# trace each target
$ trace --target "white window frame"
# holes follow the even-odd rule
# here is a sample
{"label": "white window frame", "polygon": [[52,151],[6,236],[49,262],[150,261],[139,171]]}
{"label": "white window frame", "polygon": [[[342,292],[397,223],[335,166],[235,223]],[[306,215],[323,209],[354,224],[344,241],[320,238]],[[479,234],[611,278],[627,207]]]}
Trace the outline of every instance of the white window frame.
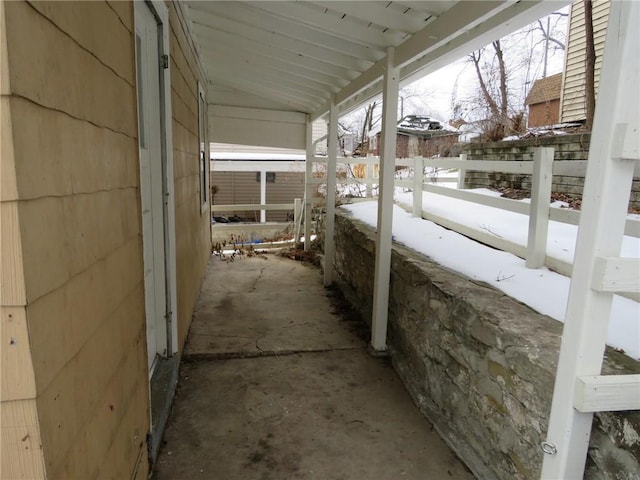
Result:
{"label": "white window frame", "polygon": [[209,204],[210,166],[208,142],[207,108],[206,97],[202,84],[198,81],[198,146],[199,192],[199,199],[201,214],[209,211]]}

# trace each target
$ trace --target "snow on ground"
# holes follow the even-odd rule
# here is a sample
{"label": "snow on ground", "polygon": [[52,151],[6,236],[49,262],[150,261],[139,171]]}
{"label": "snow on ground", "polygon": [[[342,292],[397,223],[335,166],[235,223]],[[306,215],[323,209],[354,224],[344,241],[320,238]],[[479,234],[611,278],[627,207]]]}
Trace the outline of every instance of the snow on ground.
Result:
{"label": "snow on ground", "polygon": [[[425,220],[415,218],[398,206],[394,204],[393,217],[393,233],[395,241],[426,255],[438,263],[472,278],[487,282],[538,311],[560,321],[564,321],[570,283],[570,278],[546,269],[526,269],[524,260],[512,254],[488,247],[466,237]],[[442,215],[473,228],[487,230],[522,245],[526,245],[528,228],[528,216],[425,192],[423,199],[423,209]],[[614,296],[607,344],[623,351],[633,359],[640,359],[640,304],[620,296]],[[550,221],[547,250],[549,255],[572,262],[578,227]],[[359,219],[375,228],[377,221],[377,201],[371,201],[342,206]],[[621,257],[640,257],[640,238],[624,237]],[[412,205],[412,193],[396,193],[396,202]],[[483,193],[496,194],[486,189]]]}

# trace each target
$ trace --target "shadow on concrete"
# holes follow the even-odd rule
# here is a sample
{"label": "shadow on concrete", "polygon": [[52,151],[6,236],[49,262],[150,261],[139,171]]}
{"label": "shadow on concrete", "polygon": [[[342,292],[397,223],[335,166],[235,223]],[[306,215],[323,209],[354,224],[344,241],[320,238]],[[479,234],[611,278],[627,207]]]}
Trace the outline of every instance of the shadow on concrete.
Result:
{"label": "shadow on concrete", "polygon": [[366,351],[367,335],[362,323],[336,291],[323,288],[321,271],[313,265],[270,254],[224,262],[214,256],[211,260],[185,348],[175,400],[153,476],[155,480],[176,479],[336,479],[346,480],[385,479],[473,479],[471,474],[444,443],[414,405],[387,359],[370,357]]}

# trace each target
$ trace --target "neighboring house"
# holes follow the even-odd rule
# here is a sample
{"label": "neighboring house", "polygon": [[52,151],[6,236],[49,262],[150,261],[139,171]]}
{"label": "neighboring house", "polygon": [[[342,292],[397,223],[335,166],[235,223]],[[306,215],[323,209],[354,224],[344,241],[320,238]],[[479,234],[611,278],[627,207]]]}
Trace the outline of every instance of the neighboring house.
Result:
{"label": "neighboring house", "polygon": [[[400,120],[397,125],[396,154],[397,158],[409,158],[417,156],[432,157],[447,151],[452,145],[458,141],[459,131],[446,123],[428,116],[410,115]],[[381,148],[381,133],[379,128],[369,133],[369,147],[368,152],[374,155],[379,155]]]}
{"label": "neighboring house", "polygon": [[[572,3],[569,24],[569,32],[567,40],[564,75],[561,92],[560,109],[560,123],[577,122],[583,122],[586,117],[585,94],[585,42],[584,19],[584,5],[583,0],[578,0]],[[610,5],[610,0],[594,0],[592,14],[596,57],[595,72],[595,91],[597,96],[600,73]]]}
{"label": "neighboring house", "polygon": [[532,128],[553,125],[559,123],[559,117],[560,97],[563,73],[559,73],[548,77],[536,80],[525,100],[525,104],[529,109],[527,123],[528,128]]}
{"label": "neighboring house", "polygon": [[[274,204],[293,203],[296,198],[302,199],[304,195],[305,181],[305,152],[296,150],[219,144],[213,143],[211,150],[211,185],[214,192],[213,201],[218,205],[249,204]],[[292,218],[293,211],[237,211],[230,209],[228,211],[216,213],[216,217],[224,213],[227,217],[236,216],[245,221],[258,222],[262,221],[285,222]]]}

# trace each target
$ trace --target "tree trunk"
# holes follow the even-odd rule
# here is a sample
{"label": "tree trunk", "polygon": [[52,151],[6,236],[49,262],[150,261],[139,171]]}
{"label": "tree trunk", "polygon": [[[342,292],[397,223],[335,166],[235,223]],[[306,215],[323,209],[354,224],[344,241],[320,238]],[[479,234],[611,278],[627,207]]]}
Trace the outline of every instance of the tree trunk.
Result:
{"label": "tree trunk", "polygon": [[595,65],[596,59],[593,29],[592,0],[583,0],[584,4],[585,26],[585,101],[586,113],[585,128],[590,132],[592,128],[595,110]]}
{"label": "tree trunk", "polygon": [[[499,71],[500,105],[500,119],[503,130],[509,123],[508,110],[508,98],[507,85],[506,70],[503,55],[499,39],[492,44],[495,50],[498,61]],[[504,130],[501,134],[505,134]]]}
{"label": "tree trunk", "polygon": [[483,96],[488,105],[491,112],[494,117],[499,117],[499,110],[497,104],[491,96],[486,85],[479,66],[481,51],[478,52],[476,57],[476,52],[471,53],[470,57],[473,62],[476,72],[481,90]]}

